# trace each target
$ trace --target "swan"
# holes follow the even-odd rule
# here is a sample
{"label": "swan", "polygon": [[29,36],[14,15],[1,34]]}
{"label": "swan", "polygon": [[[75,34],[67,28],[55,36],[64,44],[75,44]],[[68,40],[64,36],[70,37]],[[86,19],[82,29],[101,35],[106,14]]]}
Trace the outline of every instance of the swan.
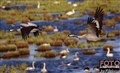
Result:
{"label": "swan", "polygon": [[90,70],[90,68],[88,66],[84,68],[84,71],[87,73],[91,73]]}
{"label": "swan", "polygon": [[52,31],[57,32],[58,32],[58,30],[57,26],[54,26],[54,30]]}
{"label": "swan", "polygon": [[34,62],[35,64],[34,60],[32,63],[32,67],[28,67],[24,70],[34,70],[35,69]]}
{"label": "swan", "polygon": [[69,0],[68,4],[72,4],[71,0],[70,2]]}
{"label": "swan", "polygon": [[75,3],[74,2],[73,7],[77,7],[78,5]]}
{"label": "swan", "polygon": [[114,54],[110,53],[110,48],[108,46],[107,51],[107,52],[106,56],[109,57],[113,57],[113,55]]}
{"label": "swan", "polygon": [[43,68],[41,69],[41,73],[47,73],[46,64],[47,63],[43,63]]}
{"label": "swan", "polygon": [[73,8],[72,11],[67,12],[66,15],[72,15],[76,12],[75,11]]}
{"label": "swan", "polygon": [[38,1],[37,9],[38,8],[40,8],[40,2]]}
{"label": "swan", "polygon": [[73,59],[74,61],[78,61],[79,59],[78,55],[79,53],[80,52],[76,52]]}
{"label": "swan", "polygon": [[56,5],[61,3],[58,1],[54,1],[54,5],[55,3]]}
{"label": "swan", "polygon": [[96,73],[99,73],[100,69],[99,71],[99,66],[95,66],[94,69]]}
{"label": "swan", "polygon": [[69,49],[67,47],[66,50],[63,50],[59,53],[61,54],[65,53],[69,53]]}
{"label": "swan", "polygon": [[60,52],[61,58],[66,58],[69,52],[68,48],[65,49],[67,50],[63,50]]}
{"label": "swan", "polygon": [[66,66],[70,66],[72,64],[69,62],[65,62],[67,63],[61,62],[62,65]]}
{"label": "swan", "polygon": [[8,30],[11,32],[12,32],[15,30],[13,29]]}

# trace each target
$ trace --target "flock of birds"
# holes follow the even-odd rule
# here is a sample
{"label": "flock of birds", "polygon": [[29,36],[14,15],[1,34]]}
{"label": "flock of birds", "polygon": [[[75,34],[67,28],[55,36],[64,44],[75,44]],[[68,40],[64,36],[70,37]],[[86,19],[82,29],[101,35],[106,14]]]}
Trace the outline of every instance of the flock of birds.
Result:
{"label": "flock of birds", "polygon": [[[72,35],[68,35],[71,37],[75,37],[79,39],[85,39],[89,41],[97,41],[102,39],[102,35],[101,37],[100,35],[102,28],[103,14],[104,13],[102,8],[98,7],[96,10],[95,16],[92,18],[93,17],[88,17],[87,24],[88,28],[86,29],[88,30],[87,34],[81,35],[83,36]],[[67,47],[66,49],[61,51],[60,53],[60,57],[63,58],[67,58],[67,57],[69,53],[69,49]],[[39,29],[37,29],[39,27],[37,26],[32,26],[34,25],[30,26],[31,25],[27,26],[28,27],[26,28],[26,26],[22,26],[24,27],[21,29],[24,29],[24,28],[27,29],[24,31],[21,30],[21,32],[25,32],[25,34],[28,29],[28,28],[31,28],[29,32],[34,29],[36,29],[38,30],[36,31],[39,31]],[[113,57],[113,55],[114,54],[110,53],[110,48],[107,48],[107,52],[106,56],[109,57]],[[79,61],[80,60],[78,56],[79,52],[76,52],[73,59],[75,61]],[[45,68],[46,66],[45,62],[43,65],[43,69],[40,71],[44,72],[47,72],[47,69]],[[84,70],[86,73],[90,73],[90,71],[89,67],[85,67]],[[62,62],[62,65],[69,66],[72,64],[69,62],[66,63]],[[94,71],[99,71],[99,68],[97,67],[93,68],[96,70]],[[34,69],[34,65],[32,68]],[[56,29],[57,31],[59,30],[57,29]],[[24,35],[23,33],[22,35]],[[74,13],[74,10],[73,11]],[[87,45],[86,46],[87,48]]]}
{"label": "flock of birds", "polygon": [[[96,12],[94,16],[95,17],[88,17],[87,24],[88,28],[87,29],[87,34],[85,34],[81,36],[73,35],[68,35],[71,37],[75,37],[79,39],[86,39],[86,47],[88,46],[87,44],[87,40],[90,41],[97,41],[102,39],[104,37],[100,35],[102,28],[103,22],[102,24],[103,20],[103,17],[104,13],[102,8],[98,7],[96,10]],[[24,39],[28,38],[30,33],[32,32],[34,35],[34,36],[38,36],[39,35],[39,31],[41,31],[41,27],[40,29],[39,26],[35,24],[31,23],[26,23],[28,24],[21,24],[21,28],[20,29],[22,36],[23,40]],[[61,58],[65,58],[67,57],[69,53],[69,49],[67,47],[66,50],[63,50],[60,52]],[[73,59],[74,61],[78,61],[80,60],[78,56],[79,52],[76,52]],[[113,55],[114,54],[110,53],[110,48],[107,48],[107,52],[106,56],[109,57],[113,57]],[[46,63],[43,63],[43,67],[41,71],[42,73],[46,73],[47,71],[46,67]],[[35,69],[34,62],[35,64],[34,60],[32,63],[32,67],[27,67],[26,70],[33,70]],[[73,10],[66,13],[66,15],[73,15],[75,12],[74,8]],[[84,70],[86,73],[90,73],[90,69],[89,67],[85,67]],[[66,63],[62,62],[63,65],[70,66],[71,64],[70,62]],[[99,67],[97,65],[94,69],[98,72],[99,71]],[[56,25],[54,31],[54,32],[58,32],[59,31]],[[8,10],[10,9],[8,8],[4,6],[3,5],[3,9]],[[40,8],[40,3],[38,0],[38,3],[37,8]],[[60,2],[56,1],[55,0],[54,4],[60,4]],[[73,4],[74,7],[77,7],[77,4]],[[71,2],[68,2],[68,4],[71,4]],[[44,45],[46,45],[45,43]]]}

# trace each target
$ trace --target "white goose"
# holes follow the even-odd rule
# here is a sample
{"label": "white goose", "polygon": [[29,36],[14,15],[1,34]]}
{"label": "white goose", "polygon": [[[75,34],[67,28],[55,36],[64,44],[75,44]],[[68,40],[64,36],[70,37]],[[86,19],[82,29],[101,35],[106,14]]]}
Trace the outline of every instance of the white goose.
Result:
{"label": "white goose", "polygon": [[37,9],[38,8],[40,8],[40,2],[38,1]]}
{"label": "white goose", "polygon": [[43,68],[41,69],[41,73],[47,73],[46,64],[47,63],[43,63]]}
{"label": "white goose", "polygon": [[63,50],[60,52],[61,58],[66,58],[69,52],[68,48],[65,49],[67,50]]}
{"label": "white goose", "polygon": [[66,15],[72,15],[76,12],[75,11],[73,8],[72,11],[67,12]]}
{"label": "white goose", "polygon": [[34,60],[32,63],[32,67],[28,67],[24,70],[34,70],[35,69],[34,62],[35,64]]}
{"label": "white goose", "polygon": [[79,57],[78,56],[79,52],[75,52],[75,54],[73,60],[75,61],[79,61]]}
{"label": "white goose", "polygon": [[107,52],[106,56],[109,57],[113,57],[113,55],[114,54],[110,53],[110,48],[108,46],[107,51]]}

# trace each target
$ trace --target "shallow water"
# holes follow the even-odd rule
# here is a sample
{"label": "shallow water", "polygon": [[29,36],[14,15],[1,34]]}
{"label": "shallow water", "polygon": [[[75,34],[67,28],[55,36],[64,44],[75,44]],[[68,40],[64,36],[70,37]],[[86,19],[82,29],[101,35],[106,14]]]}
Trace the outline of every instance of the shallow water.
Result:
{"label": "shallow water", "polygon": [[[38,58],[34,58],[34,56],[37,52],[35,50],[39,46],[33,45],[35,44],[29,45],[30,52],[30,56],[25,58],[9,59],[10,60],[4,59],[6,60],[2,59],[0,61],[0,66],[4,65],[2,64],[11,65],[18,65],[23,63],[27,63],[30,67],[33,60],[34,62],[35,60],[35,67],[38,68],[33,71],[28,71],[28,73],[40,73],[40,72],[42,68],[42,64],[44,61],[47,65],[47,67],[48,73],[84,73],[83,68],[86,66],[90,66],[92,72],[95,65],[99,65],[99,60],[120,60],[120,36],[118,37],[116,37],[114,41],[110,40],[109,40],[102,45],[104,46],[106,44],[113,44],[114,49],[115,50],[111,52],[114,54],[114,57],[110,58],[106,57],[106,52],[103,51],[102,47],[100,48],[95,48],[96,52],[96,54],[94,55],[83,55],[81,49],[70,49],[70,51],[69,56],[65,59],[61,59],[58,57],[52,59]],[[60,22],[48,21],[31,21],[34,23],[40,26],[47,25],[57,26],[60,32],[61,31],[65,30],[69,30],[73,33],[71,34],[76,34],[81,30],[85,29],[87,27],[83,24],[84,25],[78,24],[79,25],[74,24],[74,21],[78,21],[85,22],[87,20],[88,16],[87,14],[79,18],[73,18],[66,20],[60,20]],[[9,25],[8,26],[4,20],[0,20],[0,30],[19,29],[18,28],[20,27],[20,23],[22,22],[17,22],[15,27],[13,27]],[[102,27],[108,32],[109,32],[113,30],[120,30],[120,24],[119,22],[117,23],[116,24],[115,28],[111,28],[104,26]],[[73,61],[74,54],[75,52],[79,52],[80,54],[78,56],[80,59],[80,61],[76,62]],[[66,49],[66,47],[64,46],[60,47],[52,47],[52,51],[53,50],[58,52],[64,49]],[[61,63],[62,61],[67,62],[71,62],[72,66],[66,67],[67,66],[62,66]],[[107,16],[106,15],[105,19],[107,18],[108,19],[112,17],[114,17],[114,15],[112,14]],[[77,66],[81,68],[75,69],[75,68]],[[85,40],[80,40],[83,41]],[[120,73],[119,71],[118,73]]]}

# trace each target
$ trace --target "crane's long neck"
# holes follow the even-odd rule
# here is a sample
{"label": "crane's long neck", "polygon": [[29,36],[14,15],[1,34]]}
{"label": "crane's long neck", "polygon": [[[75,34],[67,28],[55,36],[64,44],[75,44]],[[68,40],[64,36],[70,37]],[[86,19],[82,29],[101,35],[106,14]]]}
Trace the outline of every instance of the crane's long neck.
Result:
{"label": "crane's long neck", "polygon": [[78,55],[79,54],[75,53],[75,57],[78,57]]}
{"label": "crane's long neck", "polygon": [[107,54],[111,53],[110,52],[110,48],[107,48]]}
{"label": "crane's long neck", "polygon": [[66,51],[69,52],[69,49],[67,47]]}
{"label": "crane's long neck", "polygon": [[47,64],[43,63],[43,69],[46,69],[46,65]]}
{"label": "crane's long neck", "polygon": [[34,63],[32,63],[32,67],[35,68]]}
{"label": "crane's long neck", "polygon": [[83,34],[85,35],[78,36],[79,39],[86,38],[87,34]]}

